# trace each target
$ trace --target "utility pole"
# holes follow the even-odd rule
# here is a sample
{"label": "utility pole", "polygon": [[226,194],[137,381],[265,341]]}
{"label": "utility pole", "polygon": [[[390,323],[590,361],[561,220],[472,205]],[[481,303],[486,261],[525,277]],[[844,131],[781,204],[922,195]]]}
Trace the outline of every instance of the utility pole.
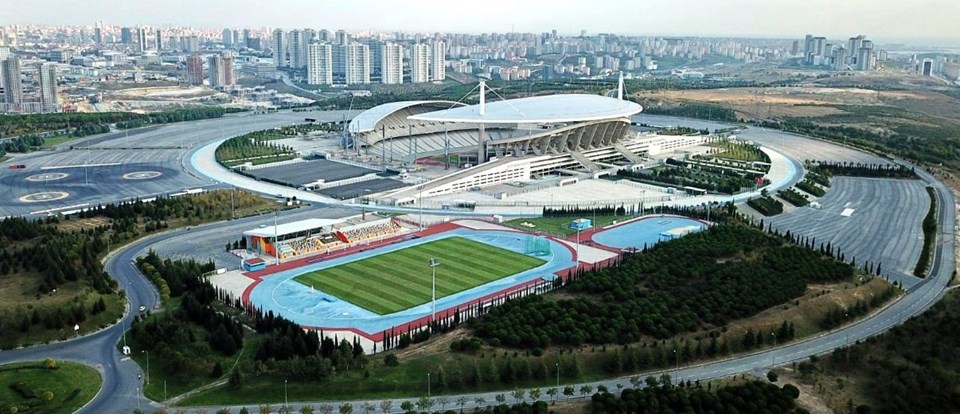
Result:
{"label": "utility pole", "polygon": [[432,273],[432,302],[431,323],[435,323],[436,307],[436,267],[440,265],[440,260],[436,258],[432,258],[428,260],[428,265],[431,269]]}
{"label": "utility pole", "polygon": [[279,210],[276,210],[274,216],[274,250],[276,261],[276,265],[280,264],[279,248],[278,243],[278,227],[277,222],[280,212]]}

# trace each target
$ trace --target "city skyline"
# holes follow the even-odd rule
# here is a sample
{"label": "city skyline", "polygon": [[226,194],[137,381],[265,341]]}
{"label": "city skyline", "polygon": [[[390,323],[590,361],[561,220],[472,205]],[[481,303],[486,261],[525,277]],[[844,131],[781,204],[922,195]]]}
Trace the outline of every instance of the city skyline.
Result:
{"label": "city skyline", "polygon": [[[593,2],[587,8],[580,2],[562,0],[544,4],[517,3],[495,0],[485,3],[488,7],[466,10],[450,7],[449,3],[431,0],[419,1],[414,5],[366,0],[350,2],[312,2],[292,0],[276,4],[244,0],[208,4],[178,0],[170,0],[161,8],[145,8],[146,2],[129,2],[118,5],[105,2],[88,3],[79,9],[66,0],[38,0],[27,9],[11,3],[0,5],[0,25],[19,24],[50,25],[92,25],[99,21],[123,26],[146,25],[152,26],[326,28],[354,31],[389,31],[477,33],[486,32],[544,32],[554,30],[563,35],[606,33],[645,35],[772,37],[794,38],[809,32],[822,33],[829,37],[845,37],[852,33],[876,33],[879,41],[895,41],[920,40],[947,45],[960,38],[960,28],[951,18],[960,14],[960,4],[943,0],[927,0],[919,2],[869,1],[832,2],[820,0],[802,2],[739,0],[712,2],[697,0],[632,2],[612,0]],[[71,13],[59,13],[66,8],[72,9]],[[862,13],[866,6],[871,13]]]}

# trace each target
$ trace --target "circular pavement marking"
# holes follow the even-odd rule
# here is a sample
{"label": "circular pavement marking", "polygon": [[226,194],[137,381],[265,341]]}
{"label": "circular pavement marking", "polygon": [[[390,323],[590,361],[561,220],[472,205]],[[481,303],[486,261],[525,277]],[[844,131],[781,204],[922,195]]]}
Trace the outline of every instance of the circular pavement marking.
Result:
{"label": "circular pavement marking", "polygon": [[143,180],[150,179],[158,177],[162,175],[162,173],[157,171],[140,171],[138,172],[134,172],[123,174],[122,178],[128,180]]}
{"label": "circular pavement marking", "polygon": [[66,178],[70,175],[66,173],[43,173],[41,174],[37,174],[26,177],[26,181],[39,182],[51,181],[60,180]]}
{"label": "circular pavement marking", "polygon": [[41,192],[22,196],[19,199],[20,202],[27,203],[46,202],[59,200],[64,199],[69,197],[68,193],[60,191],[51,191],[47,192]]}

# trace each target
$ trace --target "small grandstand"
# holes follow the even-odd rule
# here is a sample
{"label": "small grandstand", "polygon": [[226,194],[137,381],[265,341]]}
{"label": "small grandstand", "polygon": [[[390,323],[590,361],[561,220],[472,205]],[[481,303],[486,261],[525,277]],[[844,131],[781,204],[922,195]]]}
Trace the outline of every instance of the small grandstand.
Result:
{"label": "small grandstand", "polygon": [[404,229],[398,222],[391,218],[376,218],[370,219],[362,218],[357,220],[327,219],[309,219],[272,226],[264,226],[243,232],[244,243],[248,252],[256,255],[277,258],[284,260],[342,249],[356,243],[363,243],[371,240],[380,239],[401,233]]}

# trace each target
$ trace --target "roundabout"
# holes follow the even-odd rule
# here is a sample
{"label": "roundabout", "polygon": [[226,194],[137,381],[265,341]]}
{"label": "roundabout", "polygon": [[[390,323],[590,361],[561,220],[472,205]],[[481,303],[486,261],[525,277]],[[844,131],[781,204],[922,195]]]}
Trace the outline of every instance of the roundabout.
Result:
{"label": "roundabout", "polygon": [[55,181],[64,179],[70,176],[68,173],[61,173],[46,173],[33,175],[26,177],[26,180],[32,182],[40,182]]}
{"label": "roundabout", "polygon": [[158,171],[139,171],[137,172],[132,172],[123,174],[122,177],[125,180],[145,180],[160,177],[162,173]]}
{"label": "roundabout", "polygon": [[19,201],[23,203],[37,203],[48,202],[66,199],[70,196],[69,193],[61,191],[45,191],[47,192],[42,192],[30,194],[19,197]]}

